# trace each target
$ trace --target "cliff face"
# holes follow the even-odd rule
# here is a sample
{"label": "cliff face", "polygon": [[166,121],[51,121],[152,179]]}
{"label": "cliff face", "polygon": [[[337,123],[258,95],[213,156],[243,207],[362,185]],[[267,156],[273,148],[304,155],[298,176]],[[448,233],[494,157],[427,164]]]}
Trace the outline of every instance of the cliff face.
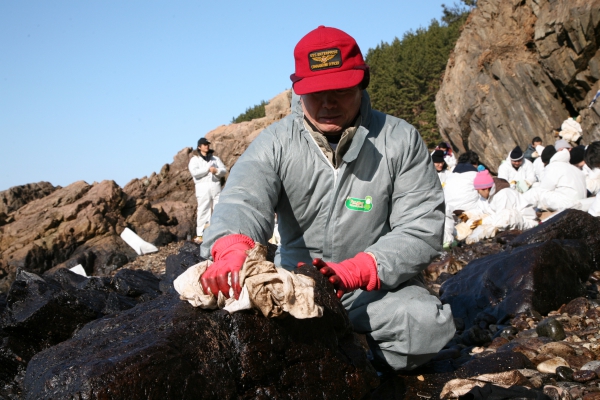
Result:
{"label": "cliff face", "polygon": [[486,165],[494,172],[513,147],[518,144],[524,149],[534,136],[541,136],[546,145],[554,142],[552,130],[560,127],[563,121],[570,116],[582,115],[583,143],[600,140],[600,101],[591,108],[587,108],[600,86],[600,0],[479,0],[476,8],[469,17],[448,64],[442,84],[436,98],[437,121],[443,137],[459,151],[472,150],[478,153]]}
{"label": "cliff face", "polygon": [[[186,147],[176,154],[172,163],[164,165],[159,172],[140,179],[133,179],[122,189],[112,180],[90,185],[82,181],[60,188],[45,182],[14,187],[0,193],[0,293],[7,291],[19,268],[40,274],[53,268],[70,267],[81,264],[88,273],[98,276],[108,275],[136,257],[136,253],[124,243],[119,236],[125,227],[130,228],[145,240],[157,245],[164,245],[170,242],[184,239],[195,231],[197,207],[194,184],[187,165],[193,149]],[[220,127],[206,135],[212,143],[213,147],[229,169],[261,130],[290,113],[291,90],[274,97],[266,108],[266,116],[252,121]]]}

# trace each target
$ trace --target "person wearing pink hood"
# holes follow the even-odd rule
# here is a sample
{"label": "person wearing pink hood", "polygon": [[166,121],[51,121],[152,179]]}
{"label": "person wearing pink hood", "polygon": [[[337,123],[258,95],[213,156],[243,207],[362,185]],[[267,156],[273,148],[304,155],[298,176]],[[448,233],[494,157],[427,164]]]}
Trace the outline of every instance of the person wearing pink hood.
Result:
{"label": "person wearing pink hood", "polygon": [[[538,224],[536,212],[520,193],[509,188],[507,182],[504,186],[497,185],[494,179],[487,169],[478,173],[474,181],[474,186],[482,198],[487,201],[487,206],[484,210],[489,216],[488,223],[496,226],[499,230],[514,229],[519,229],[523,230],[532,228]],[[501,181],[498,177],[496,181]]]}

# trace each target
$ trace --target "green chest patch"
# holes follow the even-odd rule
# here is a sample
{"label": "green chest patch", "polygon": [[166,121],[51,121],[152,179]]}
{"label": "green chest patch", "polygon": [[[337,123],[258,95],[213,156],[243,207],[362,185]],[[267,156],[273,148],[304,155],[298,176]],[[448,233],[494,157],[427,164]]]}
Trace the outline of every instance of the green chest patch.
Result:
{"label": "green chest patch", "polygon": [[345,205],[349,210],[356,211],[367,212],[371,210],[373,206],[372,203],[372,199],[370,196],[366,196],[366,198],[362,199],[350,197],[346,198]]}

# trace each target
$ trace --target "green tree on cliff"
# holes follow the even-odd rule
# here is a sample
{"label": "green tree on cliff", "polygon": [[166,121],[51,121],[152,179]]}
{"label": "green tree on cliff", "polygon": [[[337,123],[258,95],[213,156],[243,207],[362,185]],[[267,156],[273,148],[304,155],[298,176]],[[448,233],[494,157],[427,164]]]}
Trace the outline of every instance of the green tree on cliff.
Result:
{"label": "green tree on cliff", "polygon": [[460,34],[460,30],[476,0],[463,0],[462,5],[455,4],[450,7],[443,5],[443,15],[440,22],[434,19],[426,29],[422,28],[405,33],[401,39],[395,38],[391,44],[383,42],[374,49],[368,49],[366,61],[371,68],[371,82],[368,90],[374,108],[406,120],[417,127],[428,145],[432,146],[441,140],[437,126],[434,101],[449,57]]}

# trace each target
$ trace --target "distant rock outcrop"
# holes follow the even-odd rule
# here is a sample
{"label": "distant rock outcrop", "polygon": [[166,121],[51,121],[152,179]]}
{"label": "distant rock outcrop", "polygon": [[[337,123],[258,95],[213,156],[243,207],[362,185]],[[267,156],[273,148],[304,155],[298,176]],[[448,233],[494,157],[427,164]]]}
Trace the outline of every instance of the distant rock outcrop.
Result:
{"label": "distant rock outcrop", "polygon": [[0,192],[0,226],[6,223],[10,222],[8,215],[33,200],[44,197],[61,187],[54,187],[50,182],[38,182],[12,187],[7,190]]}
{"label": "distant rock outcrop", "polygon": [[[122,189],[113,181],[105,181],[91,185],[81,180],[63,188],[53,186],[45,182],[14,187],[0,193],[0,293],[7,291],[19,268],[39,274],[49,270],[81,264],[89,275],[107,276],[136,257],[136,253],[123,242],[119,235],[127,226],[145,240],[156,245],[164,245],[177,240],[182,240],[195,231],[197,207],[193,180],[188,170],[188,164],[192,149],[188,147],[176,154],[172,163],[164,165],[158,174],[132,180]],[[220,127],[208,134],[213,147],[229,169],[261,130],[290,112],[291,91],[287,90],[273,99],[266,107],[266,117],[243,123]]]}
{"label": "distant rock outcrop", "polygon": [[265,117],[242,123],[221,126],[206,134],[206,138],[212,142],[211,146],[215,151],[215,153],[224,163],[229,170],[252,141],[264,128],[290,114],[291,110],[291,90],[286,90],[269,101],[269,104],[265,106]]}
{"label": "distant rock outcrop", "polygon": [[591,108],[587,108],[600,86],[600,0],[480,0],[468,20],[450,58],[441,87],[436,98],[437,121],[443,137],[451,142],[458,151],[474,150],[493,172],[515,145],[526,146],[534,136],[543,137],[545,144],[554,142],[552,131],[558,128],[567,117],[581,114],[584,144],[600,138],[600,101]]}

